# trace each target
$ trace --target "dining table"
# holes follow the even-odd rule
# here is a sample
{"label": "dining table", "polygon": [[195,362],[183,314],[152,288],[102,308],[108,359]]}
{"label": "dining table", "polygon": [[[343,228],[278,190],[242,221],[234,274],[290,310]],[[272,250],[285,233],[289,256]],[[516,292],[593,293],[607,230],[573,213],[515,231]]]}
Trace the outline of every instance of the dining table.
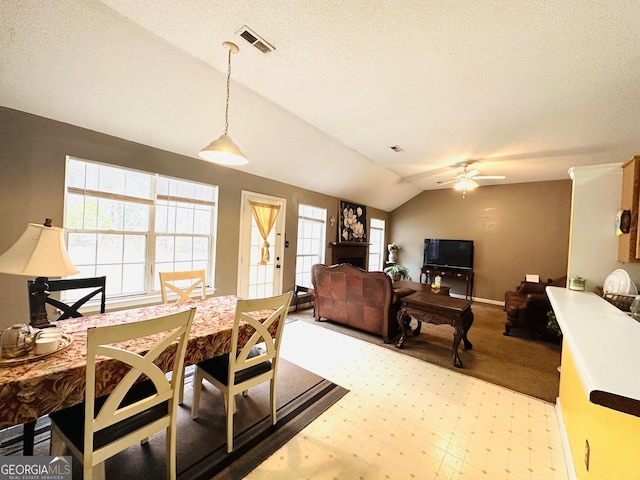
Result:
{"label": "dining table", "polygon": [[[147,320],[183,311],[195,306],[196,310],[190,333],[185,356],[185,365],[190,365],[231,352],[231,337],[238,297],[229,295],[175,304],[164,304],[111,312],[66,320],[57,323],[57,327],[70,339],[69,344],[60,350],[40,358],[0,362],[0,428],[32,422],[45,415],[83,402],[85,390],[86,352],[87,328]],[[102,396],[110,392],[126,372],[115,360],[98,361],[96,373],[103,380],[96,383],[96,396]],[[148,351],[150,344],[144,338],[118,344],[126,349],[142,354]],[[240,327],[238,344],[244,345],[252,334],[250,328]],[[167,366],[171,364],[171,353],[169,348],[158,360],[159,364],[164,362]],[[25,440],[25,454],[29,454]]]}

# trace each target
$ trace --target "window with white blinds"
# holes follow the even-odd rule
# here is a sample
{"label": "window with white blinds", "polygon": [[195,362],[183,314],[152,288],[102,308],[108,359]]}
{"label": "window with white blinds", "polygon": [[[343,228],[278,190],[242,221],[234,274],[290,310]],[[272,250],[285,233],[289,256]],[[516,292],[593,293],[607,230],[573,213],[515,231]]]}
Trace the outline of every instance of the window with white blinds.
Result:
{"label": "window with white blinds", "polygon": [[326,209],[308,205],[300,204],[298,218],[297,254],[296,261],[296,285],[308,287],[312,287],[311,276],[311,267],[315,264],[324,262],[326,231]]}
{"label": "window with white blinds", "polygon": [[69,255],[80,272],[76,277],[107,276],[107,293],[108,297],[146,295],[159,290],[158,272],[203,269],[207,271],[208,284],[212,284],[213,260],[217,212],[217,187],[99,163],[68,157],[66,173],[65,217],[64,224],[66,230]]}
{"label": "window with white blinds", "polygon": [[385,254],[385,246],[384,242],[385,234],[385,221],[380,219],[371,218],[370,222],[369,237],[370,243],[369,248],[368,271],[383,271]]}

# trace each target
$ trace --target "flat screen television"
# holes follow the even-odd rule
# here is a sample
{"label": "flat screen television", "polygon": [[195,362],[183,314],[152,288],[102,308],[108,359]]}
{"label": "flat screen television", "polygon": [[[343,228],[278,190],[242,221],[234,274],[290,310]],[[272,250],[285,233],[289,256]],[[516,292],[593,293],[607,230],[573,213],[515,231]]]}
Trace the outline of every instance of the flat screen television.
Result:
{"label": "flat screen television", "polygon": [[429,267],[446,268],[462,270],[473,270],[473,264],[474,245],[472,240],[429,239],[424,239],[424,250],[423,267]]}

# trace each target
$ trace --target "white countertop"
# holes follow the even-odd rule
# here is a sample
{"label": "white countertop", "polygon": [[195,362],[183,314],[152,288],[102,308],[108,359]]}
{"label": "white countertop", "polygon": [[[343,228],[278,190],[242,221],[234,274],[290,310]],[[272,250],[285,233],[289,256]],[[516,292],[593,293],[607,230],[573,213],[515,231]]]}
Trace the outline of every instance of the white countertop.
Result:
{"label": "white countertop", "polygon": [[591,292],[581,292],[559,287],[547,287],[546,290],[564,337],[565,343],[569,348],[588,398],[593,402],[638,416],[640,409],[640,323],[604,299]]}

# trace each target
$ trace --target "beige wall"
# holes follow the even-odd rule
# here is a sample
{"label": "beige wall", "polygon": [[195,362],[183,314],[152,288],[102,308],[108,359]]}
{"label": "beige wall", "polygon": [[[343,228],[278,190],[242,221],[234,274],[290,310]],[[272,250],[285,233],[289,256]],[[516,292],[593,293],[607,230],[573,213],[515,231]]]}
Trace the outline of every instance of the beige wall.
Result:
{"label": "beige wall", "polygon": [[[63,219],[63,200],[65,159],[67,155],[208,183],[219,186],[219,216],[215,276],[216,295],[236,294],[240,206],[241,191],[246,190],[287,199],[286,226],[286,238],[291,245],[285,251],[283,278],[284,291],[294,288],[298,203],[305,203],[326,208],[329,216],[338,216],[339,199],[208,163],[194,158],[177,155],[106,135],[5,108],[0,108],[0,233],[0,253],[4,252],[19,238],[28,223],[40,223],[51,217],[55,226],[61,226]],[[26,278],[0,274],[0,329],[15,323],[24,323],[28,321]],[[369,207],[366,215],[389,221],[389,213]],[[327,243],[337,239],[337,226],[328,225]]]}
{"label": "beige wall", "polygon": [[618,238],[615,232],[615,217],[621,205],[622,183],[622,163],[609,164],[578,167],[571,169],[573,181],[573,193],[571,227],[571,234],[568,271],[568,276],[580,276],[586,279],[586,290],[600,293],[607,276],[617,269],[624,269],[636,285],[640,285],[640,262],[618,262]]}
{"label": "beige wall", "polygon": [[[498,301],[504,301],[504,292],[517,286],[526,274],[539,274],[542,279],[555,278],[566,274],[569,238],[571,190],[571,179],[567,180],[507,185],[484,186],[466,194],[466,198],[462,198],[461,193],[452,189],[425,191],[392,212],[389,238],[400,246],[399,261],[410,269],[414,280],[418,281],[422,264],[424,238],[466,239],[474,241],[474,264],[475,282],[473,294],[474,298]],[[452,286],[452,293],[464,294],[464,281],[446,279],[443,283]]]}
{"label": "beige wall", "polygon": [[[29,222],[38,223],[52,217],[55,225],[62,225],[63,213],[64,168],[66,155],[219,185],[219,220],[215,278],[216,294],[231,294],[236,292],[240,205],[240,194],[243,189],[287,199],[286,236],[290,243],[284,258],[283,287],[286,291],[294,286],[298,203],[306,203],[325,208],[338,219],[339,199],[149,147],[69,125],[5,108],[0,108],[0,205],[0,253],[9,248],[21,234]],[[418,280],[422,257],[423,239],[429,237],[472,239],[475,243],[475,298],[502,301],[505,290],[515,287],[526,273],[538,273],[543,278],[560,276],[566,272],[567,260],[571,182],[563,181],[483,187],[469,193],[465,199],[452,189],[424,192],[391,213],[368,207],[366,216],[386,219],[389,231],[387,238],[401,245],[400,262],[410,267],[414,281]],[[26,278],[0,274],[0,327],[27,321]],[[328,225],[327,242],[337,240],[337,226]],[[464,284],[452,283],[453,293],[464,293]]]}

